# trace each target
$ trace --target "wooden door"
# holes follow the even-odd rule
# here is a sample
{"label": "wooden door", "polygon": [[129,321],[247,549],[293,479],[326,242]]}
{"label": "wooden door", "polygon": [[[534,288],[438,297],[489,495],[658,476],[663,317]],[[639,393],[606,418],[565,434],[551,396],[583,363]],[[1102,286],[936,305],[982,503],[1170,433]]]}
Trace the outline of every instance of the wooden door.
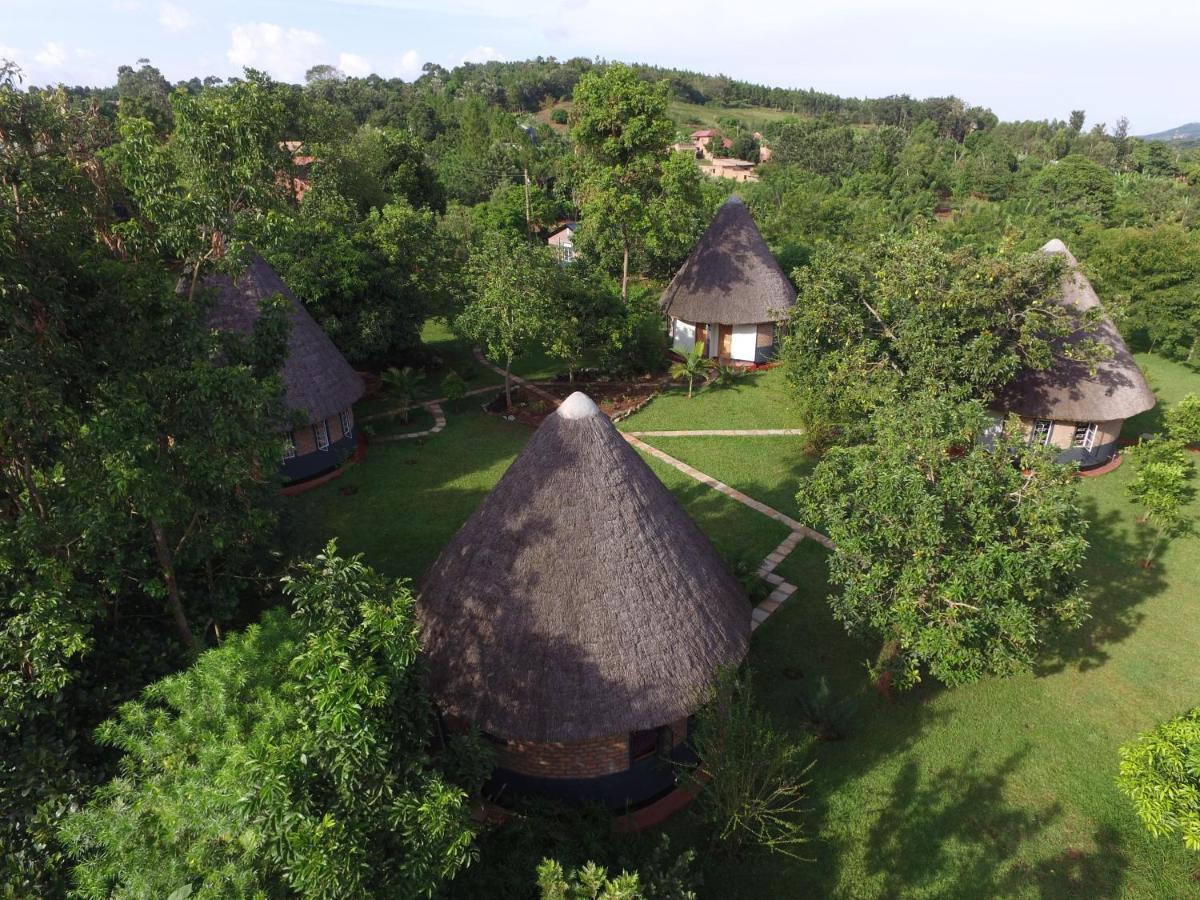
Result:
{"label": "wooden door", "polygon": [[732,355],[732,338],[733,330],[732,325],[719,324],[719,354],[720,358],[730,358]]}
{"label": "wooden door", "polygon": [[702,356],[708,356],[708,329],[706,324],[701,323],[697,323],[695,327],[695,345],[702,347]]}

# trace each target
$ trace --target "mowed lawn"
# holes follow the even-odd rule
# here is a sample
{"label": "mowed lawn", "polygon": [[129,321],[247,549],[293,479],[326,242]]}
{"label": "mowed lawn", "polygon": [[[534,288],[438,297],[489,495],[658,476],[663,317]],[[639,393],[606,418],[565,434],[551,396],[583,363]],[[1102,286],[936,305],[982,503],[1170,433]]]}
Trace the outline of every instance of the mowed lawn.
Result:
{"label": "mowed lawn", "polygon": [[783,368],[775,368],[746,374],[730,386],[712,385],[688,398],[686,384],[676,384],[657,397],[642,410],[622,422],[619,427],[625,431],[641,431],[695,429],[764,429],[800,428],[799,418],[788,391]]}

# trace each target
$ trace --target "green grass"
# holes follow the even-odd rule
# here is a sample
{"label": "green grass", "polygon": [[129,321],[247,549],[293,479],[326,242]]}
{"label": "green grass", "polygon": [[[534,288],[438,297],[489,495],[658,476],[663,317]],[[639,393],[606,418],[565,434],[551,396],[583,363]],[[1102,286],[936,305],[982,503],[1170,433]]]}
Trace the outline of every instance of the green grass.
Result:
{"label": "green grass", "polygon": [[361,426],[370,437],[387,436],[418,432],[430,429],[435,425],[435,416],[425,407],[410,408],[407,422],[403,421],[398,414],[362,422]]}
{"label": "green grass", "polygon": [[[779,570],[801,589],[752,639],[751,661],[759,696],[784,727],[794,727],[797,696],[824,675],[838,695],[855,695],[860,708],[848,739],[818,746],[812,776],[812,863],[763,856],[739,865],[711,865],[705,872],[705,894],[723,897],[1175,897],[1200,896],[1200,859],[1176,841],[1151,839],[1114,785],[1118,747],[1142,730],[1200,701],[1196,662],[1200,649],[1200,539],[1177,540],[1149,572],[1139,567],[1148,534],[1123,494],[1131,472],[1126,468],[1080,483],[1092,523],[1087,571],[1094,614],[1083,630],[1052,646],[1033,674],[949,690],[928,685],[886,704],[868,688],[864,665],[877,648],[847,637],[828,609],[822,547],[803,542]],[[687,835],[687,820],[670,827]]]}
{"label": "green grass", "polygon": [[695,104],[673,99],[668,108],[668,115],[681,127],[681,131],[687,133],[700,128],[716,128],[719,119],[731,117],[739,121],[744,128],[751,131],[761,131],[767,124],[788,119],[804,118],[789,111],[771,108],[754,106],[744,107],[725,107]]}
{"label": "green grass", "polygon": [[475,359],[468,344],[453,334],[445,323],[438,319],[428,319],[423,326],[421,338],[426,348],[434,353],[442,363],[436,371],[428,373],[421,387],[420,397],[433,398],[443,396],[442,382],[448,371],[454,370],[467,381],[468,390],[502,383],[501,377]]}
{"label": "green grass", "polygon": [[715,384],[687,399],[686,385],[675,385],[658,396],[644,409],[621,423],[622,430],[633,431],[696,429],[796,428],[801,426],[789,394],[782,366],[771,369],[747,374],[731,386],[723,387]]}
{"label": "green grass", "polygon": [[1136,353],[1134,356],[1159,400],[1158,406],[1127,421],[1123,429],[1124,437],[1136,437],[1141,434],[1162,431],[1162,415],[1164,407],[1176,402],[1189,393],[1200,394],[1200,373],[1196,368],[1149,353]]}

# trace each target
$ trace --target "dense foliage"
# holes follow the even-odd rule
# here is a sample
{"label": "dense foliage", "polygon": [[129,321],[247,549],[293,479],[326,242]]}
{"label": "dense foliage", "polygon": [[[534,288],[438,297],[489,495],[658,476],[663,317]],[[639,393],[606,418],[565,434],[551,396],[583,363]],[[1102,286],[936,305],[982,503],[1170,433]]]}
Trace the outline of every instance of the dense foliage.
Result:
{"label": "dense foliage", "polygon": [[436,738],[433,710],[421,687],[413,598],[406,586],[379,578],[356,559],[338,558],[333,544],[284,583],[294,613],[278,610],[204,655],[187,671],[154,684],[100,728],[101,741],[122,751],[121,775],[99,790],[90,805],[69,819],[64,834],[80,861],[75,870],[78,892],[85,897],[165,897],[188,886],[192,897],[247,897],[293,893],[306,897],[427,896],[474,857],[465,786],[476,790],[487,765],[478,746],[463,737],[438,767],[428,753]]}
{"label": "dense foliage", "polygon": [[1186,847],[1200,852],[1200,707],[1160,725],[1121,749],[1118,785],[1132,800],[1138,815],[1151,833],[1157,836],[1181,836]]}
{"label": "dense foliage", "polygon": [[[998,430],[977,402],[959,402],[947,394],[923,394],[877,411],[871,419],[870,437],[859,444],[832,448],[805,481],[797,499],[807,521],[817,522],[836,545],[830,560],[830,579],[838,589],[831,599],[834,615],[850,632],[878,640],[881,650],[876,669],[883,683],[909,688],[927,674],[949,686],[972,682],[988,674],[1006,675],[1026,670],[1054,633],[1080,625],[1088,612],[1078,575],[1087,547],[1083,517],[1075,496],[1074,471],[1053,461],[1049,450],[1026,448],[1014,424]],[[980,440],[987,430],[989,447]]]}

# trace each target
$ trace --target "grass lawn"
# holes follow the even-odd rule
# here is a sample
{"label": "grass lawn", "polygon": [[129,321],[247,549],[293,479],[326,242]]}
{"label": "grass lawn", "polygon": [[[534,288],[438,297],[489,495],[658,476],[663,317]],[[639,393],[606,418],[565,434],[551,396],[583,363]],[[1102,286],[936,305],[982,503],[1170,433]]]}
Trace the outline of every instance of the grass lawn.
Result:
{"label": "grass lawn", "polygon": [[795,428],[801,426],[788,392],[782,366],[747,374],[731,386],[725,387],[714,385],[688,399],[686,385],[675,385],[658,396],[644,409],[620,424],[621,430],[632,431],[695,429]]}
{"label": "grass lawn", "polygon": [[469,346],[452,333],[445,323],[437,319],[429,319],[424,324],[421,336],[423,344],[437,355],[443,365],[435,372],[429,373],[421,386],[420,398],[435,398],[443,395],[442,379],[452,369],[465,379],[469,390],[502,383],[501,377],[479,363],[474,357]]}
{"label": "grass lawn", "polygon": [[1176,402],[1189,393],[1200,394],[1200,371],[1182,363],[1172,361],[1151,353],[1135,353],[1134,356],[1159,400],[1158,406],[1127,421],[1123,429],[1123,437],[1134,437],[1147,432],[1158,432],[1162,430],[1162,413],[1164,406]]}
{"label": "grass lawn", "polygon": [[387,436],[418,432],[430,429],[435,425],[435,417],[429,410],[419,405],[409,410],[407,422],[401,420],[400,415],[389,415],[369,421],[362,422],[361,427],[368,436]]}

